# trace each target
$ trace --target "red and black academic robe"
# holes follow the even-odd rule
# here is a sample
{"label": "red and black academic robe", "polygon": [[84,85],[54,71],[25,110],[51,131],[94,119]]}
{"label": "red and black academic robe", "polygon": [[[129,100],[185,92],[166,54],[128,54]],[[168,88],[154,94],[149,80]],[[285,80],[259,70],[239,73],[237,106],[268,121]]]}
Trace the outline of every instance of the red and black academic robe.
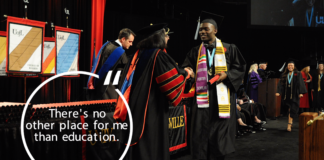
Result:
{"label": "red and black academic robe", "polygon": [[283,104],[281,107],[284,114],[287,114],[288,112],[288,108],[291,110],[289,111],[290,117],[294,118],[298,117],[298,113],[300,102],[300,100],[299,95],[302,94],[307,93],[307,91],[301,74],[299,71],[295,72],[294,73],[294,74],[290,84],[291,87],[288,86],[288,79],[287,81],[288,76],[287,74],[287,78],[284,81],[286,82],[282,83],[282,75],[281,74],[280,81],[277,86],[277,94],[278,92],[281,96]]}
{"label": "red and black academic robe", "polygon": [[[227,78],[223,81],[230,90],[230,118],[227,119],[219,118],[219,114],[216,89],[216,83],[208,86],[209,92],[209,108],[198,108],[196,98],[194,98],[192,113],[191,140],[192,148],[191,152],[194,159],[216,159],[215,157],[223,156],[230,153],[235,151],[235,144],[236,122],[236,109],[235,94],[239,88],[243,80],[246,67],[246,63],[238,48],[233,44],[223,43],[225,54],[227,66]],[[197,62],[199,46],[195,46],[197,47],[192,48],[187,55],[182,67],[191,67],[196,73],[197,69]],[[212,68],[213,76],[215,72],[213,65]],[[212,77],[208,76],[209,81]],[[208,56],[206,56],[207,60],[208,62]]]}
{"label": "red and black academic robe", "polygon": [[[181,100],[183,94],[186,78],[188,75],[186,71],[178,68],[175,61],[166,53],[164,51],[156,49],[139,50],[138,60],[132,82],[129,103],[130,108],[133,118],[134,130],[131,144],[132,144],[126,156],[125,160],[169,160],[170,158],[169,152],[168,115],[169,101],[173,106],[177,106]],[[122,142],[127,143],[128,138],[129,129],[123,133]],[[126,75],[126,69],[122,76],[123,80]],[[128,115],[125,121],[129,124]],[[129,63],[126,68],[128,69]]]}

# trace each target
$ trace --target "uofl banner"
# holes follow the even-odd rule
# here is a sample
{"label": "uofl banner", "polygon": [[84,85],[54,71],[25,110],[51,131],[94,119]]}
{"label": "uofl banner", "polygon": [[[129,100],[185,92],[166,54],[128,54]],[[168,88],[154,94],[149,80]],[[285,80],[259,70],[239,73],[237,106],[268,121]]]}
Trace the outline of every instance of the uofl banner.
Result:
{"label": "uofl banner", "polygon": [[38,21],[19,18],[7,16],[7,53],[6,66],[7,64],[6,70],[8,73],[33,74],[42,72],[42,58],[44,38],[44,34],[45,22]]}
{"label": "uofl banner", "polygon": [[[79,57],[79,52],[80,36],[81,30],[73,29],[62,27],[55,26],[55,30],[56,44],[55,42],[56,50],[56,74],[58,74],[71,71],[78,71],[79,69],[79,65],[78,61]],[[77,74],[72,74],[68,76],[65,77],[79,77],[79,75]]]}
{"label": "uofl banner", "polygon": [[6,34],[8,34],[4,31],[0,31],[0,76],[7,76],[6,71],[6,40],[7,42]]}
{"label": "uofl banner", "polygon": [[184,105],[181,106],[173,107],[169,107],[169,150],[171,154],[174,154],[187,148],[187,117],[186,106]]}
{"label": "uofl banner", "polygon": [[56,55],[55,46],[55,38],[45,37],[44,44],[43,62],[43,72],[42,70],[43,75],[54,75],[55,73],[55,53]]}

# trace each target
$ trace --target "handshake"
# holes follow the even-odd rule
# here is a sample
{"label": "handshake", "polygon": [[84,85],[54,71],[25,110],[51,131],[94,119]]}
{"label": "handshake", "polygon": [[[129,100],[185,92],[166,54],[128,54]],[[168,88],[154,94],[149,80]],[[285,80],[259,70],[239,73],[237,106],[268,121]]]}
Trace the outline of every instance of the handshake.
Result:
{"label": "handshake", "polygon": [[185,70],[189,73],[191,78],[194,78],[195,77],[195,73],[194,73],[192,68],[188,67],[186,67]]}
{"label": "handshake", "polygon": [[[221,73],[217,73],[210,81],[212,82],[210,82],[211,84],[215,82],[218,83],[222,82],[223,81],[227,78],[227,73],[225,72],[219,72]],[[194,73],[192,68],[188,67],[186,67],[185,70],[188,71],[189,75],[190,73],[191,78],[195,78],[195,73]]]}

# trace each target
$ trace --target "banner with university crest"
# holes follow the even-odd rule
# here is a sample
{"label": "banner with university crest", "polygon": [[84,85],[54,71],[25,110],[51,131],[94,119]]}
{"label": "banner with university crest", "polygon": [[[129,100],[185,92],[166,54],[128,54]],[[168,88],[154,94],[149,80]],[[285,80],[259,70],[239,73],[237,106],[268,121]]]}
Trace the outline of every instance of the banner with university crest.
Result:
{"label": "banner with university crest", "polygon": [[7,73],[32,74],[42,73],[42,58],[44,38],[44,34],[45,22],[36,21],[8,16],[7,19],[7,58],[6,65],[7,65],[6,69]]}
{"label": "banner with university crest", "polygon": [[[80,36],[81,30],[73,29],[62,27],[55,26],[55,30],[56,44],[55,42],[56,50],[56,74],[58,74],[71,71],[78,71],[79,69],[79,65],[78,61],[79,57],[79,48]],[[77,74],[72,74],[68,76],[65,77],[79,77],[79,75]]]}

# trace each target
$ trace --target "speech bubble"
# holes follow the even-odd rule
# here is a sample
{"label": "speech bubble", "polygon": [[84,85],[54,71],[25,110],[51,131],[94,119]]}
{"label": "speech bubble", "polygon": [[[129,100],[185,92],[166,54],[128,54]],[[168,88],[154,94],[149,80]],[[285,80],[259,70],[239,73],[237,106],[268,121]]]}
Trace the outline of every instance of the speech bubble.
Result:
{"label": "speech bubble", "polygon": [[[70,72],[66,72],[55,75],[46,80],[37,87],[32,93],[28,99],[25,105],[22,113],[21,122],[21,127],[20,125],[21,131],[21,136],[24,147],[28,155],[31,160],[35,160],[30,151],[28,148],[25,138],[24,131],[24,122],[25,116],[28,106],[28,105],[36,93],[45,85],[49,82],[53,80],[62,76],[64,76],[72,74],[80,74],[92,76],[96,78],[99,78],[99,75],[90,72],[82,71],[74,71]],[[115,89],[115,90],[121,97],[123,101],[124,102],[128,112],[130,124],[130,132],[127,145],[122,155],[119,159],[120,160],[122,160],[125,156],[129,148],[133,132],[133,121],[129,106],[126,100],[122,94],[118,89]]]}

